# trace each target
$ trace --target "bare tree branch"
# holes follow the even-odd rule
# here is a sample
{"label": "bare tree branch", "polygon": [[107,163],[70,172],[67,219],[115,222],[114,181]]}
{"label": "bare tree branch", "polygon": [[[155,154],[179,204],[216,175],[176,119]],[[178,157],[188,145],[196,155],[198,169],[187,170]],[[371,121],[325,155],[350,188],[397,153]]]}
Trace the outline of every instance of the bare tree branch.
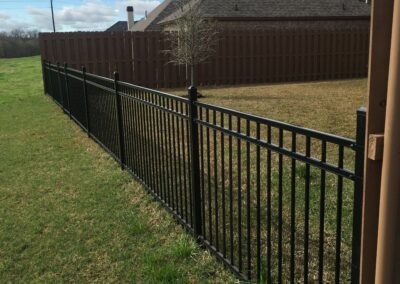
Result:
{"label": "bare tree branch", "polygon": [[198,6],[198,1],[177,0],[178,10],[178,15],[173,22],[174,26],[172,31],[166,31],[165,34],[166,38],[170,45],[169,49],[164,51],[170,56],[170,62],[179,65],[185,65],[191,67],[192,78],[191,82],[194,86],[195,70],[194,66],[206,61],[215,53],[215,46],[217,39],[217,31],[215,22],[204,18],[201,10]]}

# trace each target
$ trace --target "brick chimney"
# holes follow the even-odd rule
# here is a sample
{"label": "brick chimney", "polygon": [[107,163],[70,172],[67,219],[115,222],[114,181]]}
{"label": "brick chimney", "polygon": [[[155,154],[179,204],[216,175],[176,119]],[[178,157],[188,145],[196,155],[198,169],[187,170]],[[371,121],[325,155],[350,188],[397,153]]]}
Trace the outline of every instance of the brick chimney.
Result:
{"label": "brick chimney", "polygon": [[128,6],[127,9],[127,25],[128,31],[131,31],[133,29],[134,23],[134,10],[132,6]]}

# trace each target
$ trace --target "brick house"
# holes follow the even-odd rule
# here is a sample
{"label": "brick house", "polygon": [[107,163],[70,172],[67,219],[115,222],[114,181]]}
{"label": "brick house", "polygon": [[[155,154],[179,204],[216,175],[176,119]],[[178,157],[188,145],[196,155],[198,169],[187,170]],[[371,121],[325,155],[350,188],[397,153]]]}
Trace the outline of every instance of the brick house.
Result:
{"label": "brick house", "polygon": [[[296,27],[319,28],[322,26],[327,28],[354,27],[368,26],[370,19],[370,4],[359,0],[189,0],[192,6],[200,10],[204,17],[209,19],[216,20],[221,28],[240,29],[287,28]],[[136,31],[151,31],[174,30],[174,21],[181,16],[185,12],[178,8],[176,4],[177,0],[165,0],[143,19],[135,23],[127,30]],[[133,21],[133,13],[128,13],[128,20]],[[132,8],[127,9],[132,11]]]}

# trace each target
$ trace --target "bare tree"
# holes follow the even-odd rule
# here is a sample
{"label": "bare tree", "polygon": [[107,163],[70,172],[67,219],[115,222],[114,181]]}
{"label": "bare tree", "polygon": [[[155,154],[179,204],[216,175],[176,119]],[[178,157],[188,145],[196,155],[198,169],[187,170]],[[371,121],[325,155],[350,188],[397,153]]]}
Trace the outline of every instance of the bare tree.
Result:
{"label": "bare tree", "polygon": [[7,33],[4,32],[0,33],[0,58],[8,58],[28,56],[38,55],[40,51],[39,50],[38,32],[34,30],[28,30],[28,31],[17,29],[11,31]]}
{"label": "bare tree", "polygon": [[177,0],[178,9],[178,13],[176,17],[173,21],[172,29],[164,32],[167,39],[170,43],[170,49],[165,51],[170,57],[170,62],[179,65],[185,65],[186,67],[190,67],[191,75],[191,85],[196,86],[196,66],[200,63],[205,61],[211,57],[215,51],[215,46],[217,39],[217,31],[215,23],[209,19],[205,19],[202,15],[202,11],[197,7],[198,0]]}

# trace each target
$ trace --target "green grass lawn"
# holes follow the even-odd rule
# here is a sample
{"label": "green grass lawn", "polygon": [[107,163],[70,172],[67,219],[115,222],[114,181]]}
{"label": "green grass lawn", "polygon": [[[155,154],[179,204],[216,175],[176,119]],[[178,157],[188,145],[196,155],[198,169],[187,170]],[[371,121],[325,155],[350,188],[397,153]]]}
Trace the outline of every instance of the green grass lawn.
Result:
{"label": "green grass lawn", "polygon": [[42,282],[140,282],[150,283],[167,282],[232,282],[237,281],[206,251],[199,249],[192,239],[157,202],[144,192],[144,188],[132,180],[131,176],[121,171],[115,161],[83,133],[80,128],[70,121],[51,100],[43,95],[40,62],[38,57],[9,60],[0,59],[0,282],[11,283]]}

